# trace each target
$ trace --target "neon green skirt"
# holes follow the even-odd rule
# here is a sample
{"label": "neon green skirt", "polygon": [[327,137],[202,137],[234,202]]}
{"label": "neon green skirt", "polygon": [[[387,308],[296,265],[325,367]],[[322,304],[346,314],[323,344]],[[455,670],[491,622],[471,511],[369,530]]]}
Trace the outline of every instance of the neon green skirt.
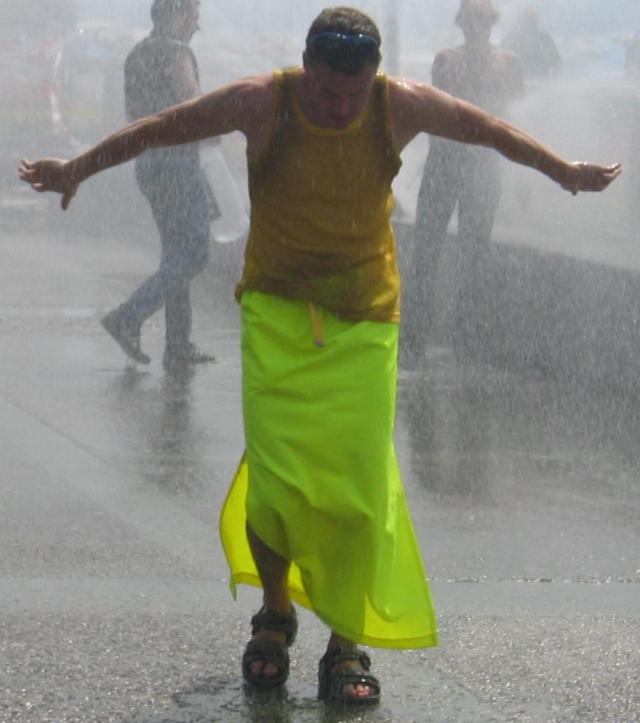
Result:
{"label": "neon green skirt", "polygon": [[437,645],[437,629],[426,576],[408,510],[393,442],[398,327],[395,323],[347,322],[306,303],[246,290],[242,297],[243,404],[246,450],[222,510],[220,525],[222,542],[230,568],[233,594],[238,583],[261,586],[245,533],[246,521],[268,547],[292,562],[288,584],[292,599],[312,610],[326,625],[343,637],[372,647],[415,648]]}

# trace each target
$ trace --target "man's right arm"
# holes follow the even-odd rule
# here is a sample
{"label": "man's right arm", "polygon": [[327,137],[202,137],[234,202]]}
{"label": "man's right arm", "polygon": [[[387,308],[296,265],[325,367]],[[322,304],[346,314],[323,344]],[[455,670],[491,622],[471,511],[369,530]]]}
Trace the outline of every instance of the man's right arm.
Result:
{"label": "man's right arm", "polygon": [[270,75],[244,79],[171,107],[156,115],[139,119],[115,132],[93,147],[70,161],[55,159],[43,159],[35,162],[23,161],[20,168],[20,177],[38,191],[54,191],[62,194],[62,207],[66,208],[81,182],[97,173],[130,160],[149,149],[178,145],[200,141],[206,138],[239,131],[246,136],[249,150],[256,151],[267,138],[271,128],[270,121],[275,113],[275,93],[273,79]]}

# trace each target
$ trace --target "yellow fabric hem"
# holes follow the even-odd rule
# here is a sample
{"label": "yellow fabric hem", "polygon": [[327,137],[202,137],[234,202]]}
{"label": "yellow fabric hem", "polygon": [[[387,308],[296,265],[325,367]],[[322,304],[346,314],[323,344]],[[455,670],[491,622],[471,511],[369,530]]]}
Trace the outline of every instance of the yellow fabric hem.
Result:
{"label": "yellow fabric hem", "polygon": [[[395,649],[413,649],[433,647],[437,647],[439,642],[437,632],[423,637],[411,639],[382,639],[370,636],[356,634],[343,628],[338,623],[333,623],[323,618],[313,608],[307,596],[296,590],[289,589],[289,596],[293,602],[311,611],[332,631],[343,637],[356,643],[376,648]],[[263,588],[259,576],[240,572],[232,575],[230,583],[234,599],[236,599],[237,585],[243,584],[258,588]]]}
{"label": "yellow fabric hem", "polygon": [[[410,649],[434,647],[438,647],[438,631],[433,620],[433,631],[426,635],[414,638],[381,638],[356,632],[345,627],[337,621],[330,619],[314,608],[309,598],[304,591],[300,579],[300,572],[295,563],[291,563],[291,567],[287,586],[289,598],[295,603],[307,609],[315,615],[331,630],[345,638],[359,644],[375,648],[396,649]],[[239,496],[237,484],[242,475],[242,469],[246,464],[246,457],[243,453],[234,478],[235,483],[229,489],[222,508],[223,512],[220,517],[220,536],[224,553],[230,570],[234,568],[225,540],[225,536],[223,528],[224,511],[237,505],[244,497],[246,490],[241,482],[242,489]],[[233,599],[237,600],[237,586],[242,584],[257,588],[263,588],[258,572],[238,571],[230,574],[229,587]],[[259,535],[259,525],[254,525],[258,530]]]}
{"label": "yellow fabric hem", "polygon": [[[262,588],[262,584],[259,576],[244,572],[239,572],[232,575],[230,582],[230,587],[235,591],[238,584],[243,584],[258,588]],[[296,603],[315,613],[311,604],[307,596],[299,591],[294,589],[289,589],[288,592],[290,598]],[[234,600],[237,596],[234,593]]]}

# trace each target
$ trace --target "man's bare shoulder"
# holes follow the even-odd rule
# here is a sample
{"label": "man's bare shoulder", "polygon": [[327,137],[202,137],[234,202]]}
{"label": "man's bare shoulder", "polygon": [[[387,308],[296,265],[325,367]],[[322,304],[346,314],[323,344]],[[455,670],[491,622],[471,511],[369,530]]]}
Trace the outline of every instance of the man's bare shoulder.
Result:
{"label": "man's bare shoulder", "polygon": [[431,74],[432,76],[432,83],[437,87],[445,90],[449,92],[454,92],[461,74],[463,73],[467,63],[466,53],[464,45],[459,47],[446,48],[439,51],[434,58]]}
{"label": "man's bare shoulder", "polygon": [[277,96],[273,74],[242,78],[204,94],[195,100],[189,115],[191,121],[209,129],[213,135],[217,135],[237,131],[243,132],[248,138],[260,133],[260,126],[264,120],[275,112]]}
{"label": "man's bare shoulder", "polygon": [[275,92],[275,78],[274,73],[250,76],[240,79],[237,83],[248,91],[247,92],[252,94],[255,99],[265,101],[274,96]]}
{"label": "man's bare shoulder", "polygon": [[445,48],[438,51],[434,57],[433,64],[433,70],[436,72],[447,72],[453,69],[457,69],[464,61],[465,57],[464,46],[456,46],[458,47]]}
{"label": "man's bare shoulder", "polygon": [[276,111],[278,95],[275,75],[271,73],[242,78],[214,92],[222,94],[224,107],[226,116],[231,119],[231,129],[240,131],[246,136],[248,152],[257,154],[266,144],[271,134],[271,130]]}
{"label": "man's bare shoulder", "polygon": [[265,75],[248,76],[232,82],[227,85],[212,92],[212,94],[222,94],[230,98],[241,107],[243,112],[258,111],[264,110],[274,103],[276,98],[276,92],[274,74],[263,74]]}
{"label": "man's bare shoulder", "polygon": [[398,150],[402,150],[407,143],[420,132],[428,131],[432,121],[436,124],[441,116],[457,102],[452,96],[432,85],[411,79],[399,78],[388,78],[389,103],[394,137]]}
{"label": "man's bare shoulder", "polygon": [[453,62],[458,62],[464,55],[464,46],[459,46],[455,47],[445,48],[437,52],[434,58],[434,62],[448,63]]}
{"label": "man's bare shoulder", "polygon": [[495,47],[492,49],[491,56],[493,61],[507,67],[518,67],[521,63],[520,57],[514,52],[505,48]]}
{"label": "man's bare shoulder", "polygon": [[388,77],[389,98],[392,108],[407,110],[416,103],[420,104],[431,101],[436,102],[447,94],[431,84],[411,79],[399,77]]}

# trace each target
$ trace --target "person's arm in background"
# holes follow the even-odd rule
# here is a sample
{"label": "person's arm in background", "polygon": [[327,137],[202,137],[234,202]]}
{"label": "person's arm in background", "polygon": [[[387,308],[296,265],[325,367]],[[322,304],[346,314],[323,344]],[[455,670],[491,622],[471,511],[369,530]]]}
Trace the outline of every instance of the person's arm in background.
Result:
{"label": "person's arm in background", "polygon": [[[175,62],[170,70],[168,79],[171,85],[173,95],[180,103],[203,94],[200,85],[197,61],[191,47],[184,46],[179,49]],[[219,146],[222,140],[217,136],[205,138],[206,146]]]}
{"label": "person's arm in background", "polygon": [[168,73],[168,79],[172,87],[173,94],[179,103],[201,95],[197,66],[196,60],[192,50],[187,45],[179,48],[174,61]]}

